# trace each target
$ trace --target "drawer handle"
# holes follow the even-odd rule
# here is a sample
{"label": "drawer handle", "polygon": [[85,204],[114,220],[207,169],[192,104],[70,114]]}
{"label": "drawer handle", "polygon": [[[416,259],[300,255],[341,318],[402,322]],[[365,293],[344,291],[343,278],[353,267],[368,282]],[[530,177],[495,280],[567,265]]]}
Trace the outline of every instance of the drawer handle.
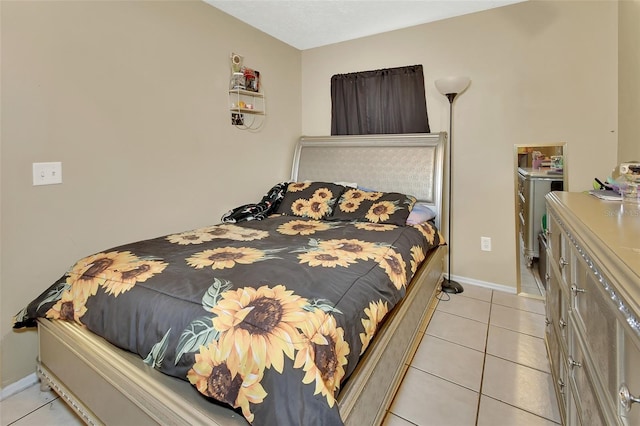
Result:
{"label": "drawer handle", "polygon": [[580,288],[576,287],[578,286],[574,284],[571,286],[571,290],[576,297],[578,293],[585,293],[585,289]]}
{"label": "drawer handle", "polygon": [[560,257],[559,262],[560,268],[563,269],[567,264],[568,266],[568,261],[566,260],[562,257]]}
{"label": "drawer handle", "polygon": [[565,384],[562,379],[558,379],[557,382],[557,384],[559,388],[561,394],[564,394],[564,390]]}
{"label": "drawer handle", "polygon": [[561,319],[559,322],[559,326],[564,329],[566,327],[567,323],[563,320]]}
{"label": "drawer handle", "polygon": [[571,356],[569,356],[567,362],[569,367],[572,369],[575,367],[582,367],[582,363],[574,360]]}
{"label": "drawer handle", "polygon": [[545,317],[545,325],[549,325],[553,322],[552,321]]}
{"label": "drawer handle", "polygon": [[633,403],[640,403],[640,398],[633,396],[630,392],[628,388],[624,382],[620,387],[619,392],[619,399],[620,403],[627,412],[629,412]]}

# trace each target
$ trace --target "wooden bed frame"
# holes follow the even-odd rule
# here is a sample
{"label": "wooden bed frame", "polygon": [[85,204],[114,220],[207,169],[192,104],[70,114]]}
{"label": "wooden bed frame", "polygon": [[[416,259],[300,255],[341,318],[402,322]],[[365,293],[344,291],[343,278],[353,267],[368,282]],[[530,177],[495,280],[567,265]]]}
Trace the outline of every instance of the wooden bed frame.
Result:
{"label": "wooden bed frame", "polygon": [[[200,394],[188,382],[161,373],[145,365],[138,355],[119,349],[76,324],[62,321],[39,320],[39,353],[37,372],[43,387],[51,387],[72,407],[87,424],[129,424],[196,425],[201,424],[227,426],[248,424],[242,416],[225,405],[213,403]],[[393,191],[411,194],[432,206],[438,214],[436,222],[439,227],[442,213],[442,169],[446,134],[423,134],[329,137],[302,137],[296,148],[291,180],[342,181],[354,182],[361,186],[382,191]],[[415,275],[403,300],[391,311],[352,375],[343,387],[338,397],[340,413],[346,425],[376,425],[381,424],[413,356],[432,313],[428,308],[433,302],[443,275],[446,246],[440,246],[431,253]]]}

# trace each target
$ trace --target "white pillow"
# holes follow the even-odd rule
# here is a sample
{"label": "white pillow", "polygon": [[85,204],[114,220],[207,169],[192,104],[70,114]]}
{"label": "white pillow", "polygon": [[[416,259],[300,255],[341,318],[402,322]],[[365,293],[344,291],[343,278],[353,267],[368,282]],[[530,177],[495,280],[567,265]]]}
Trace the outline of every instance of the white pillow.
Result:
{"label": "white pillow", "polygon": [[416,203],[413,208],[406,220],[406,225],[416,225],[433,219],[436,217],[436,213],[427,205],[423,203]]}
{"label": "white pillow", "polygon": [[351,182],[340,181],[338,182],[333,182],[333,183],[347,187],[353,188],[357,188],[358,187],[357,183]]}

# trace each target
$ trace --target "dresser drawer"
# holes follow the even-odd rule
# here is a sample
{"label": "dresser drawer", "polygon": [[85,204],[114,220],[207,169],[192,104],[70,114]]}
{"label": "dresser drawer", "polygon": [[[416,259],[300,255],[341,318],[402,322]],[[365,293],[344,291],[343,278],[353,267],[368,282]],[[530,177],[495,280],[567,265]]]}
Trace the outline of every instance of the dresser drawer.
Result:
{"label": "dresser drawer", "polygon": [[547,218],[548,226],[548,232],[547,239],[549,246],[549,252],[550,256],[549,261],[550,267],[558,271],[561,278],[561,283],[568,287],[571,280],[570,275],[570,269],[569,265],[570,261],[570,242],[566,234],[565,235],[557,219],[554,215],[549,214]]}
{"label": "dresser drawer", "polygon": [[603,411],[600,399],[598,398],[596,390],[598,386],[593,374],[589,362],[584,355],[585,351],[582,342],[573,326],[571,328],[571,340],[569,354],[567,360],[567,367],[569,371],[569,379],[571,386],[571,391],[576,407],[578,422],[572,422],[572,424],[579,424],[585,426],[598,426],[611,425],[616,424],[607,420],[606,413]]}
{"label": "dresser drawer", "polygon": [[[634,399],[640,398],[640,375],[639,371],[640,365],[640,348],[636,345],[634,340],[628,332],[625,331],[622,343],[623,349],[620,363],[618,395],[618,411],[621,423],[625,425],[640,425],[640,403],[630,401]],[[625,388],[629,395],[626,399],[624,395]]]}
{"label": "dresser drawer", "polygon": [[593,365],[597,366],[597,375],[607,393],[607,404],[611,407],[616,406],[615,398],[618,388],[617,372],[616,368],[618,347],[617,328],[617,321],[614,306],[610,303],[597,279],[594,271],[589,267],[584,259],[575,253],[573,265],[573,277],[572,292],[574,317],[577,329],[579,329],[587,347]]}
{"label": "dresser drawer", "polygon": [[552,272],[547,283],[546,296],[546,306],[547,318],[551,321],[552,325],[556,330],[561,342],[565,342],[567,337],[568,310],[569,308],[569,296],[568,294],[561,285],[556,273]]}
{"label": "dresser drawer", "polygon": [[548,322],[545,331],[545,341],[553,379],[554,379],[554,387],[558,402],[558,406],[563,423],[566,424],[566,405],[568,398],[568,393],[569,387],[568,382],[566,362],[567,356],[559,342],[555,328],[551,322]]}

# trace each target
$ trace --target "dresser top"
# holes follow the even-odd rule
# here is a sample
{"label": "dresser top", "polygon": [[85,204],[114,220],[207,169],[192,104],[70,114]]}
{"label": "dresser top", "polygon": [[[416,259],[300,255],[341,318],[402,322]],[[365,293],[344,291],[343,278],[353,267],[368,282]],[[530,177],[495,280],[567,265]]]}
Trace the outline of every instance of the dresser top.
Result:
{"label": "dresser top", "polygon": [[534,178],[541,178],[555,180],[563,180],[563,171],[556,171],[548,167],[533,168],[529,167],[519,167],[518,172],[525,177]]}
{"label": "dresser top", "polygon": [[640,297],[640,205],[621,201],[608,201],[599,199],[587,193],[553,192],[547,195],[548,207],[560,217],[578,243],[597,264],[603,267],[612,283],[631,306],[639,315]]}

